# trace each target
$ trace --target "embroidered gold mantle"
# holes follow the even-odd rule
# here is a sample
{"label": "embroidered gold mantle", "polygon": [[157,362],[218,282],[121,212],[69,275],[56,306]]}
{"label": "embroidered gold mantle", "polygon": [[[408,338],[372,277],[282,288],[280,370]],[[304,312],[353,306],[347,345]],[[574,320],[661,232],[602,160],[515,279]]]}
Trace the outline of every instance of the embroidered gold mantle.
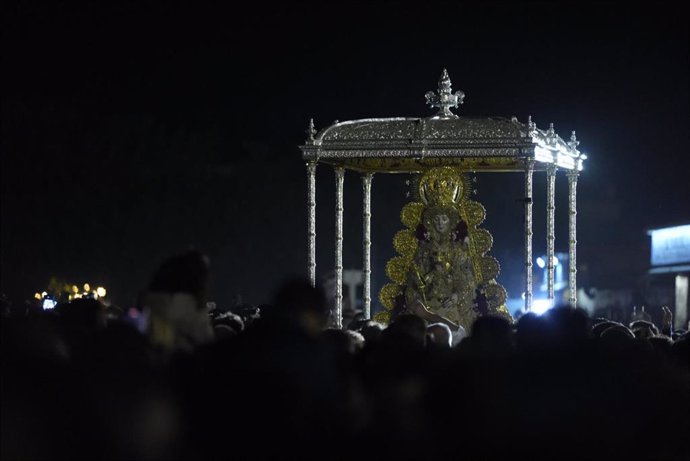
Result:
{"label": "embroidered gold mantle", "polygon": [[487,230],[478,228],[485,218],[486,212],[481,204],[469,198],[471,187],[469,179],[461,170],[451,167],[431,168],[415,179],[412,188],[415,200],[405,205],[401,213],[401,220],[407,229],[399,231],[394,238],[394,247],[399,255],[391,259],[385,269],[391,281],[380,290],[379,298],[385,310],[376,315],[376,320],[387,323],[394,312],[399,312],[416,300],[420,300],[432,311],[468,329],[477,316],[489,314],[500,315],[510,319],[505,303],[506,290],[494,280],[500,269],[498,262],[495,258],[486,255],[493,243],[491,234]]}

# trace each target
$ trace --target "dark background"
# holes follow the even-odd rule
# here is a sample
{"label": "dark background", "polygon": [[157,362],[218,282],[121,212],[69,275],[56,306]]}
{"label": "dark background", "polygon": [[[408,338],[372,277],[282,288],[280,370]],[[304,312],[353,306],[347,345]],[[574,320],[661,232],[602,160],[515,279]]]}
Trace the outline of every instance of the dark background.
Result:
{"label": "dark background", "polygon": [[[578,281],[585,286],[632,287],[649,266],[647,228],[690,221],[688,128],[690,124],[688,17],[677,3],[414,3],[334,3],[312,4],[137,2],[86,3],[9,1],[2,5],[1,291],[17,301],[45,289],[51,275],[78,284],[106,285],[114,303],[130,305],[160,260],[192,244],[209,253],[213,274],[212,298],[220,303],[269,301],[271,292],[286,275],[306,273],[306,175],[299,148],[311,116],[319,129],[338,119],[432,115],[424,103],[424,92],[435,89],[442,69],[447,68],[455,89],[466,92],[465,104],[456,113],[472,116],[516,116],[524,122],[529,114],[542,130],[551,122],[564,139],[575,129],[588,158],[578,188]],[[513,293],[521,288],[523,176],[515,174],[478,175],[478,198],[489,210],[485,226],[495,235],[493,251],[504,267],[499,280]],[[405,176],[375,176],[372,209],[374,290],[385,284],[384,264],[393,254],[391,238],[400,227],[399,210],[406,201]],[[317,175],[317,273],[324,277],[333,267],[333,172],[322,166]],[[345,193],[345,268],[361,268],[361,182],[355,174],[348,174]],[[535,257],[545,251],[545,177],[535,175]],[[567,181],[559,175],[557,187],[557,251],[567,251]]]}

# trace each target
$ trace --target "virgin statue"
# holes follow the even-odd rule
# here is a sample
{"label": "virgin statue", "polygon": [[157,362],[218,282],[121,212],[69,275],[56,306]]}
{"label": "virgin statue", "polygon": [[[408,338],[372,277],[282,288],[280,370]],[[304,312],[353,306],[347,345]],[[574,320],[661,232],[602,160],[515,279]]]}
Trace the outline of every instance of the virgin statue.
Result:
{"label": "virgin statue", "polygon": [[485,230],[476,228],[485,218],[485,211],[481,204],[468,198],[469,180],[452,167],[431,168],[419,178],[415,193],[420,201],[409,203],[403,208],[401,218],[407,228],[396,235],[394,244],[400,255],[389,262],[386,272],[394,282],[382,287],[380,299],[385,309],[377,320],[386,321],[406,311],[415,313],[431,320],[440,320],[452,327],[461,327],[467,330],[477,316],[492,314],[511,318],[505,306],[506,292],[495,280],[499,269],[498,262],[493,258],[485,255],[492,243],[491,235]]}

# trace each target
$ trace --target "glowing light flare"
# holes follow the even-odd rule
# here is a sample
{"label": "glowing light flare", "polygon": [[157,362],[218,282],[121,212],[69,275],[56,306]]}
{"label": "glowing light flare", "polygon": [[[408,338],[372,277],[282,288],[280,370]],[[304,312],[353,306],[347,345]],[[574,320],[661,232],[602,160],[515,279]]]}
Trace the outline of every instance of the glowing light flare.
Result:
{"label": "glowing light flare", "polygon": [[546,264],[545,260],[541,257],[539,257],[535,260],[540,269],[541,267],[542,269],[544,268]]}
{"label": "glowing light flare", "polygon": [[553,305],[553,301],[548,299],[534,299],[532,303],[532,307],[531,312],[536,313],[534,314],[540,315],[544,313],[550,309]]}
{"label": "glowing light flare", "polygon": [[107,292],[105,288],[103,287],[97,287],[96,290],[96,294],[100,297],[102,298],[106,296]]}
{"label": "glowing light flare", "polygon": [[71,289],[74,294],[75,292],[75,294],[79,292],[79,288],[75,285],[72,285]]}
{"label": "glowing light flare", "polygon": [[55,300],[48,298],[47,298],[43,300],[42,307],[45,310],[52,309],[56,306],[57,302]]}
{"label": "glowing light flare", "polygon": [[38,300],[42,299],[43,297],[40,293],[36,292],[34,295],[34,298]]}
{"label": "glowing light flare", "polygon": [[575,160],[571,157],[567,155],[565,155],[559,152],[557,156],[556,163],[558,166],[570,169],[574,169],[576,167]]}
{"label": "glowing light flare", "polygon": [[535,160],[547,163],[554,163],[554,157],[551,151],[541,146],[537,145],[535,148]]}
{"label": "glowing light flare", "polygon": [[83,286],[83,288],[85,292],[89,292],[90,290],[91,289],[89,284],[87,283],[86,282]]}

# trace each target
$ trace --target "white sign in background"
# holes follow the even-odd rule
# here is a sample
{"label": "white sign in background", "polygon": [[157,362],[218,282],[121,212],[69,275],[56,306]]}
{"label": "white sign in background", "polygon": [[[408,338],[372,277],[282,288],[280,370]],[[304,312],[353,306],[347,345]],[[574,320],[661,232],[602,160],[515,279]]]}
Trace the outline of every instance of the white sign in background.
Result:
{"label": "white sign in background", "polygon": [[690,225],[684,225],[648,231],[652,238],[651,257],[651,264],[655,266],[690,262]]}

